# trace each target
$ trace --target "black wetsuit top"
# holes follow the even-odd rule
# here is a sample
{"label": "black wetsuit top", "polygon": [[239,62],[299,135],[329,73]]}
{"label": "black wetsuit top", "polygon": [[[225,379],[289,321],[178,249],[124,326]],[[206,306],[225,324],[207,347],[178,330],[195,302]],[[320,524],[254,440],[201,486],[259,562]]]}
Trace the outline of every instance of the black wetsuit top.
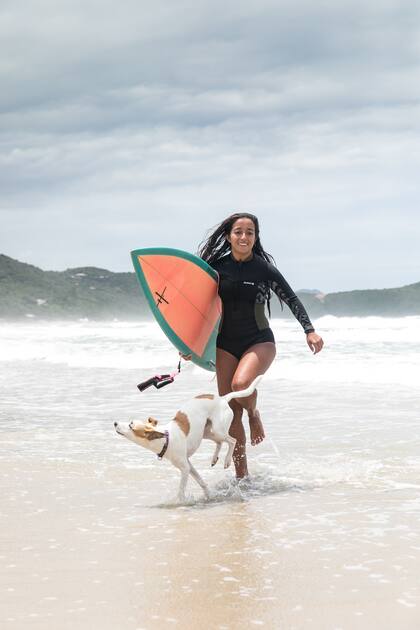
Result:
{"label": "black wetsuit top", "polygon": [[217,346],[226,349],[239,358],[247,348],[256,343],[263,341],[275,341],[265,314],[265,304],[272,290],[280,300],[285,302],[301,325],[306,334],[315,330],[302,303],[276,267],[255,253],[248,260],[238,261],[229,253],[211,264],[211,267],[219,273],[219,287],[218,291],[223,305],[222,315],[217,342]]}

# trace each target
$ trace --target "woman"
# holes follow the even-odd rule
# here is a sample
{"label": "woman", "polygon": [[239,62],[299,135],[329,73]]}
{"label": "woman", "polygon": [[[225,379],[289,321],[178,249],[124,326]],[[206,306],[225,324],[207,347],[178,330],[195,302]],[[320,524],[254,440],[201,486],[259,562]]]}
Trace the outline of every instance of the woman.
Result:
{"label": "woman", "polygon": [[[276,356],[275,340],[264,311],[266,301],[270,312],[270,290],[274,291],[281,302],[285,302],[304,329],[308,345],[315,355],[323,348],[323,340],[315,331],[302,304],[286,281],[274,265],[274,259],[264,251],[260,240],[258,219],[254,215],[246,213],[236,213],[224,220],[207,239],[199,250],[199,256],[219,273],[219,294],[223,305],[221,322],[216,343],[216,371],[219,395],[244,389],[259,375],[266,372]],[[243,409],[248,413],[252,446],[259,443],[265,438],[263,425],[256,406],[257,394],[256,390],[252,396],[229,402],[234,414],[229,434],[237,440],[233,456],[237,478],[248,476],[245,442],[245,431],[242,422]]]}

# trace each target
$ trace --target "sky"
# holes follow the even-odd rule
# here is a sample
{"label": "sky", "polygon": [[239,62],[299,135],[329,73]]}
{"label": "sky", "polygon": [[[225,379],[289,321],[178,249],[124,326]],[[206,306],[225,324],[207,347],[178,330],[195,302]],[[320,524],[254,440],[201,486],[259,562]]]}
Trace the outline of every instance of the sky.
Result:
{"label": "sky", "polygon": [[259,217],[262,243],[294,289],[316,289],[326,292],[400,286],[420,281],[420,4],[408,0],[318,0],[165,1],[123,0],[2,0],[0,7],[0,253],[51,271],[90,265],[117,271],[131,271],[130,250],[143,247],[166,246],[196,252],[200,242],[227,216],[238,211],[250,212]]}

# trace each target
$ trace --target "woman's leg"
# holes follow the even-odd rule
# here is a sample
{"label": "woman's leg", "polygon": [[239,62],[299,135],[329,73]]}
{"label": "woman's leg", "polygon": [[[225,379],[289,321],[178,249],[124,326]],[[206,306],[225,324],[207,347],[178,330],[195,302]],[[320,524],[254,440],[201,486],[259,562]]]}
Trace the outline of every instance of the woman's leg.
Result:
{"label": "woman's leg", "polygon": [[[265,373],[275,358],[276,352],[276,347],[274,342],[263,342],[250,347],[242,356],[235,371],[231,385],[232,390],[235,391],[246,389],[258,375]],[[256,408],[257,390],[252,395],[246,398],[237,399],[237,402],[248,411],[251,437],[251,444],[254,445],[262,441],[265,437],[264,430],[258,411]]]}
{"label": "woman's leg", "polygon": [[[242,421],[243,408],[236,400],[232,400],[229,404],[233,412],[233,419],[228,433],[237,440],[233,454],[233,459],[236,473],[236,477],[241,478],[248,475],[246,455],[245,449],[246,445],[246,436]],[[216,348],[216,370],[219,395],[224,395],[232,391],[232,379],[240,360],[230,353],[220,348]]]}

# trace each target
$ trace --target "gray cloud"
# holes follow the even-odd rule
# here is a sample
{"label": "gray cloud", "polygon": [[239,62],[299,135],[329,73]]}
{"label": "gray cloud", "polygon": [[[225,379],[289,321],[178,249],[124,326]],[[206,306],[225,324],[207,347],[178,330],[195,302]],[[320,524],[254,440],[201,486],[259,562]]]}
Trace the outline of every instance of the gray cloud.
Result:
{"label": "gray cloud", "polygon": [[0,36],[2,40],[0,170],[1,251],[51,269],[90,263],[116,269],[129,269],[128,249],[158,243],[194,250],[208,228],[239,207],[259,214],[265,234],[263,241],[296,286],[317,286],[325,290],[403,284],[420,280],[420,265],[415,254],[420,230],[418,176],[420,161],[419,122],[419,7],[413,3],[382,0],[366,6],[361,2],[269,2],[262,0],[230,5],[219,2],[159,2],[153,5],[143,2],[66,2],[3,3]]}

